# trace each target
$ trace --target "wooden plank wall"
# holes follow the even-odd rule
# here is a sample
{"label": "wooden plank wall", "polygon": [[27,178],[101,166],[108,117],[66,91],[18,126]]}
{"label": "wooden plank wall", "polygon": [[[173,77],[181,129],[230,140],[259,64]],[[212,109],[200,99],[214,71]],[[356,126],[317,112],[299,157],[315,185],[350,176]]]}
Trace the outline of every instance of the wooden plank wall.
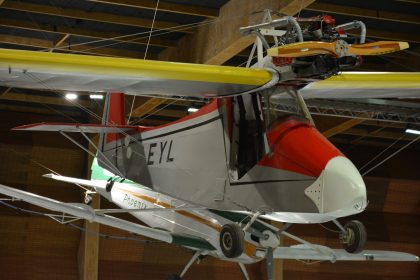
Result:
{"label": "wooden plank wall", "polygon": [[[49,133],[11,132],[10,128],[20,125],[43,121],[69,121],[59,117],[3,111],[0,112],[0,183],[57,199],[68,202],[80,202],[80,191],[73,186],[56,182],[42,177],[41,175],[50,172],[34,162],[42,164],[57,172],[70,176],[83,177],[86,163],[86,158],[85,154],[62,136],[55,133]],[[59,224],[51,219],[44,217],[34,216],[12,210],[4,206],[0,206],[0,279],[78,279],[77,252],[80,236],[80,230]],[[22,202],[13,202],[14,205],[37,211],[46,211]]]}

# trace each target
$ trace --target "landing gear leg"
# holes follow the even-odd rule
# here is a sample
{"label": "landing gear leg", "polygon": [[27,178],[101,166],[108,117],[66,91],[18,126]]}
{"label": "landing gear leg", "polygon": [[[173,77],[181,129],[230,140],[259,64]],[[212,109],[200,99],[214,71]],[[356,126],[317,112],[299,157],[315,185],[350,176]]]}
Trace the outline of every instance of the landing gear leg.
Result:
{"label": "landing gear leg", "polygon": [[192,265],[200,256],[202,252],[200,251],[196,251],[192,258],[190,260],[187,264],[183,270],[180,275],[172,275],[167,278],[167,280],[181,280],[182,278],[186,273]]}
{"label": "landing gear leg", "polygon": [[251,280],[250,279],[245,266],[243,263],[238,263],[243,274],[245,279],[247,280]]}
{"label": "landing gear leg", "polygon": [[359,253],[363,250],[366,243],[367,237],[367,233],[364,225],[359,221],[353,220],[344,225],[344,228],[336,219],[332,221],[340,228],[341,232],[339,237],[344,249],[349,253]]}
{"label": "landing gear leg", "polygon": [[273,278],[273,248],[269,247],[268,246],[266,256],[266,260],[267,278],[268,280],[272,280]]}

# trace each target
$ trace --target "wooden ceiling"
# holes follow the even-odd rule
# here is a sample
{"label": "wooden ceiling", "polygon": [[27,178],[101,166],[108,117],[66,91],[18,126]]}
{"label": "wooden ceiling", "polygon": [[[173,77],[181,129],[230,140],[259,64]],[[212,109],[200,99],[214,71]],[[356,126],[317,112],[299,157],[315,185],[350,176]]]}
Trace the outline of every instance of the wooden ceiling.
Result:
{"label": "wooden ceiling", "polygon": [[[253,37],[240,37],[238,27],[261,21],[263,10],[267,8],[291,15],[309,16],[326,13],[333,15],[339,23],[359,19],[367,23],[369,39],[406,40],[413,46],[406,51],[377,58],[367,59],[360,69],[366,71],[420,71],[419,49],[420,0],[385,1],[293,0],[278,1],[262,0],[170,0],[160,1],[150,43],[148,33],[152,25],[157,0],[99,0],[87,1],[29,0],[0,0],[0,47],[73,53],[231,65],[237,66],[245,62]],[[182,249],[165,244],[143,243],[102,238],[85,239],[79,230],[58,224],[46,218],[27,215],[0,206],[0,268],[3,279],[95,279],[89,272],[89,257],[99,260],[98,279],[163,279],[166,275],[180,271],[190,255]],[[99,122],[84,110],[65,100],[62,92],[40,91],[15,88],[0,88],[0,145],[0,182],[68,202],[81,201],[80,191],[67,185],[50,181],[40,176],[48,172],[40,164],[69,176],[87,177],[87,155],[57,134],[10,132],[10,127],[39,121],[86,122]],[[405,150],[373,171],[367,181],[370,204],[367,212],[357,217],[366,223],[370,235],[368,248],[402,250],[420,255],[419,230],[420,200],[419,145],[412,145],[410,150]],[[400,139],[394,148],[401,147],[413,139],[408,136],[402,138],[405,124],[320,116],[315,119],[319,129],[329,136],[360,168],[396,140]],[[289,261],[284,263],[283,271],[284,279],[329,279],[333,278],[350,279],[418,279],[420,274],[419,264],[386,264],[360,263],[332,264],[324,263],[308,265]],[[204,101],[193,101],[137,97],[135,103],[131,121],[145,125],[158,125],[186,116],[189,106],[200,107]],[[238,266],[208,258],[192,269],[185,279],[242,279]],[[311,241],[338,246],[336,237],[318,226],[295,226],[292,231]],[[80,93],[78,103],[100,116],[103,102],[90,100],[87,93]],[[266,279],[264,264],[257,264],[249,267],[252,279]],[[111,235],[126,236],[130,234],[101,226],[100,232]],[[126,106],[130,108],[132,99],[128,96]],[[21,205],[27,208],[38,209],[25,204]],[[98,230],[87,225],[92,231]]]}

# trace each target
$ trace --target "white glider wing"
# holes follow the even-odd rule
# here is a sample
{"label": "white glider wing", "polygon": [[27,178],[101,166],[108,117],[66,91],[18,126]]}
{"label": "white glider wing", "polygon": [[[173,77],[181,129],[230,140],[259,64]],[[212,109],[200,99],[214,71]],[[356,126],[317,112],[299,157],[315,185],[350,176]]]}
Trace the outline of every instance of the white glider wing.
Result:
{"label": "white glider wing", "polygon": [[300,91],[305,99],[310,98],[328,98],[328,99],[343,98],[420,98],[420,72],[343,72],[326,79],[311,83],[302,89]]}
{"label": "white glider wing", "polygon": [[213,250],[215,249],[210,243],[203,239],[194,236],[175,234],[163,230],[151,228],[111,216],[102,214],[97,214],[93,208],[87,205],[76,203],[65,203],[45,197],[6,186],[0,184],[0,193],[50,210],[68,214],[79,218],[117,228],[147,237],[165,242],[195,248],[201,250]]}
{"label": "white glider wing", "polygon": [[[333,262],[338,261],[410,261],[416,262],[420,260],[417,256],[407,253],[391,251],[370,250],[362,251],[361,253],[351,254],[342,249],[331,249],[327,247],[319,245],[296,245],[289,247],[279,247],[274,250],[273,254],[273,258],[281,259],[304,260],[312,260],[329,261]],[[259,252],[261,256],[265,254],[263,252]]]}

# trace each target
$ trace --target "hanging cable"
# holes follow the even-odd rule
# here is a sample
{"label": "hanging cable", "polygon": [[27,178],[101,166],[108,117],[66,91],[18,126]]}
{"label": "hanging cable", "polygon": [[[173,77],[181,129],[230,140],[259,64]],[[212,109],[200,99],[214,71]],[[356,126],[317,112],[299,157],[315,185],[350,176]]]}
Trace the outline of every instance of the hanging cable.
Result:
{"label": "hanging cable", "polygon": [[389,159],[393,157],[406,148],[415,142],[420,139],[420,136],[417,137],[402,147],[395,152],[393,153],[389,156],[374,166],[370,169],[363,173],[362,176],[364,176],[369,173],[373,170],[377,168],[377,167],[381,165],[385,162],[389,160]]}
{"label": "hanging cable", "polygon": [[[160,0],[157,0],[157,3],[154,12],[154,14],[151,27],[150,30],[147,43],[145,52],[144,57],[143,59],[146,60],[147,55],[151,38],[157,13]],[[129,124],[134,106],[136,95],[134,95],[131,106],[129,114],[127,123]]]}

